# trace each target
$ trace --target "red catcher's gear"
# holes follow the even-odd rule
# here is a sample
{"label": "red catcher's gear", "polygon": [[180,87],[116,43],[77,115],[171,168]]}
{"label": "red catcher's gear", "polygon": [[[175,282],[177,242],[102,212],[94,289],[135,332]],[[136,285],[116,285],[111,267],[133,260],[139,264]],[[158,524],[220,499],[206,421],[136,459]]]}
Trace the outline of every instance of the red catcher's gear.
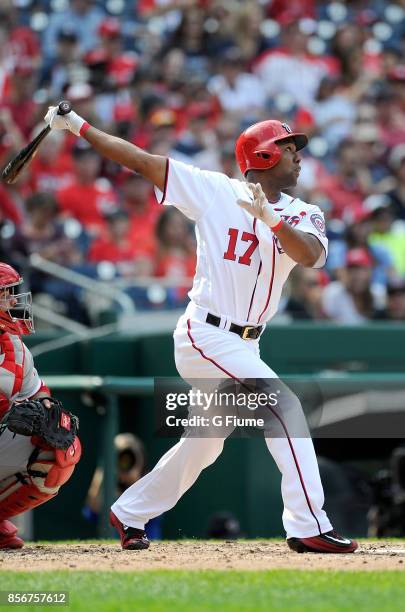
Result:
{"label": "red catcher's gear", "polygon": [[[21,335],[27,335],[34,332],[32,309],[32,299],[31,292],[17,293],[15,288],[24,282],[22,278],[16,270],[6,263],[0,262],[0,327],[0,332]],[[1,295],[3,290],[9,290],[9,295],[5,296]],[[10,297],[14,301],[13,305],[9,305]]]}
{"label": "red catcher's gear", "polygon": [[[75,436],[74,443],[66,450],[52,449],[44,444],[43,448],[38,447],[33,453],[28,463],[26,474],[18,474],[2,481],[6,485],[4,489],[0,490],[0,521],[15,516],[40,505],[57,495],[60,487],[69,480],[81,456],[81,446],[79,438]],[[44,443],[38,439],[32,438],[32,443]]]}
{"label": "red catcher's gear", "polygon": [[286,139],[293,138],[297,151],[301,149],[307,145],[308,139],[305,134],[293,132],[288,124],[280,122],[276,120],[268,120],[254,124],[245,130],[239,137],[236,143],[235,152],[237,162],[242,173],[245,177],[247,170],[261,170],[271,168],[277,164],[280,160],[282,152],[277,143]]}

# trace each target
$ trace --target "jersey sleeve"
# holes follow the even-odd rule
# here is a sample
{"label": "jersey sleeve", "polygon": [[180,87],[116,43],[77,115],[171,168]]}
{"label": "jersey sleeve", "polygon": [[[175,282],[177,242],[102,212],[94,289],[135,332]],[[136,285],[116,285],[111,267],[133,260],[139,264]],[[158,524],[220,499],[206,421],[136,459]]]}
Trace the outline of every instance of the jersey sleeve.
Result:
{"label": "jersey sleeve", "polygon": [[218,190],[223,180],[229,180],[226,176],[216,172],[201,170],[193,166],[170,158],[167,160],[165,186],[163,192],[155,188],[157,198],[160,203],[166,205],[173,205],[186,215],[190,220],[197,221],[208,210],[215,200]]}
{"label": "jersey sleeve", "polygon": [[23,381],[19,395],[19,399],[28,398],[33,396],[41,388],[42,382],[34,365],[33,357],[27,347],[24,344],[24,353],[25,351],[24,360]]}
{"label": "jersey sleeve", "polygon": [[326,236],[326,229],[324,216],[321,210],[316,206],[311,206],[307,213],[297,225],[295,229],[314,235],[320,242],[323,248],[323,252],[313,266],[315,268],[321,268],[325,265],[328,253],[328,239]]}

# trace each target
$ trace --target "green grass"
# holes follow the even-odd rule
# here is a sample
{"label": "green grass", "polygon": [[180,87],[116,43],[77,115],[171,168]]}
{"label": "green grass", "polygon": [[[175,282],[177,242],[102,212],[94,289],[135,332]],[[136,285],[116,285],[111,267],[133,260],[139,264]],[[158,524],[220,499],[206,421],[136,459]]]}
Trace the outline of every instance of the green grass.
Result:
{"label": "green grass", "polygon": [[[74,572],[62,571],[34,573],[0,571],[0,590],[22,590],[26,591],[67,590],[70,594],[70,605],[59,609],[83,612],[121,612],[125,611],[156,612],[170,611],[185,612],[217,610],[221,612],[251,610],[257,611],[338,612],[342,611],[355,612],[362,611],[395,612],[404,609],[405,587],[405,572],[390,571],[372,572],[338,572],[279,570],[269,571],[202,571],[196,572],[161,570],[155,571],[118,573],[108,572]],[[41,607],[17,606],[17,610],[31,610],[46,609]],[[56,610],[53,605],[48,610]]]}

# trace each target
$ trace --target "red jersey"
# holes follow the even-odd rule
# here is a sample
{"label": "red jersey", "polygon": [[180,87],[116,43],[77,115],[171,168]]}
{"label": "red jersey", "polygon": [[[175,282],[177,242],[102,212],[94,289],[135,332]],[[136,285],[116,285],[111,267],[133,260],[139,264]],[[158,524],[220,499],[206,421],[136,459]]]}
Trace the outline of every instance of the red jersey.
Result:
{"label": "red jersey", "polygon": [[92,183],[84,185],[75,182],[57,192],[57,198],[61,212],[67,216],[71,216],[78,220],[88,231],[98,233],[105,225],[104,215],[113,212],[117,207],[117,198],[108,181],[104,179],[99,179]]}
{"label": "red jersey", "polygon": [[155,198],[153,196],[153,203],[151,200],[146,209],[140,213],[129,210],[130,220],[130,234],[132,242],[137,245],[138,252],[149,255],[154,255],[156,248],[155,228],[157,220],[161,213],[161,209],[156,202]]}
{"label": "red jersey", "polygon": [[74,180],[74,174],[72,160],[71,156],[63,152],[57,159],[53,160],[48,164],[38,156],[34,158],[30,166],[31,177],[30,181],[30,185],[33,192],[56,192],[72,184]]}
{"label": "red jersey", "polygon": [[88,257],[89,261],[93,262],[108,261],[115,263],[132,261],[136,258],[137,252],[136,245],[131,241],[129,237],[119,244],[115,243],[107,236],[103,236],[93,241],[89,250]]}

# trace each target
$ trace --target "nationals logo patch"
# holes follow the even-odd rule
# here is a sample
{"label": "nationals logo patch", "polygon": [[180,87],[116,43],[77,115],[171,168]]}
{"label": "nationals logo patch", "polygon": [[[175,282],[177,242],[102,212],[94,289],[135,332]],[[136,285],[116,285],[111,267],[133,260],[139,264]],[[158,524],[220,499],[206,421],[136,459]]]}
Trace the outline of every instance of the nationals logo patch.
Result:
{"label": "nationals logo patch", "polygon": [[324,236],[325,236],[325,222],[323,217],[319,214],[313,213],[310,217],[310,219],[312,223],[319,232]]}

